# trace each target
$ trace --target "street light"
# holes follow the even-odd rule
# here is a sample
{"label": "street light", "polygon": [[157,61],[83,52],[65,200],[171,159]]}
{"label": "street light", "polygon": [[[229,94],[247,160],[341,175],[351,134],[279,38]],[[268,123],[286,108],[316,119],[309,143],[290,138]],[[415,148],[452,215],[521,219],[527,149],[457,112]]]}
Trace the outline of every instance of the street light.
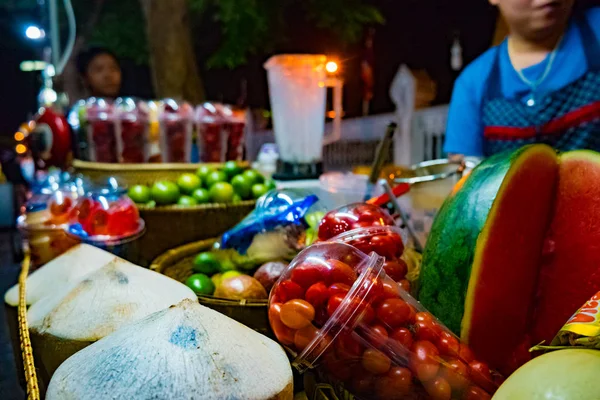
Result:
{"label": "street light", "polygon": [[26,28],[25,33],[26,37],[32,40],[39,40],[45,37],[45,31],[37,26],[33,25],[31,25]]}

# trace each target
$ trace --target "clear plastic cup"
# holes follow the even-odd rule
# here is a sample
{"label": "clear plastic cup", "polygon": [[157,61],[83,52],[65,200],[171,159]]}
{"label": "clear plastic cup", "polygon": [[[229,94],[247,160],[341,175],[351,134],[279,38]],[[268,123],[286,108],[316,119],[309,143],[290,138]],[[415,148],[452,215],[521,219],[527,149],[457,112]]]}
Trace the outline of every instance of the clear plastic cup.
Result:
{"label": "clear plastic cup", "polygon": [[150,151],[149,146],[150,140],[149,136],[150,126],[148,112],[147,108],[143,102],[137,102],[131,98],[118,98],[115,104],[117,111],[118,128],[117,143],[119,158],[119,162],[126,163],[143,163],[147,162],[150,156]]}
{"label": "clear plastic cup", "polygon": [[300,372],[313,368],[322,380],[347,391],[359,399],[377,400],[400,399],[489,399],[502,381],[502,377],[474,357],[473,352],[384,272],[384,258],[372,253],[368,256],[348,244],[329,242],[314,245],[302,252],[295,258],[271,291],[269,302],[269,319],[276,337],[295,357],[293,364]]}
{"label": "clear plastic cup", "polygon": [[179,103],[171,99],[163,100],[159,116],[160,136],[160,143],[162,158],[163,162],[171,163],[190,162],[191,158],[191,153],[193,122],[193,108],[187,103]]}
{"label": "clear plastic cup", "polygon": [[349,204],[363,201],[367,190],[368,177],[365,175],[360,175],[351,173],[333,172],[328,172],[319,176],[319,183],[322,191],[327,197],[324,199],[330,208],[335,208]]}
{"label": "clear plastic cup", "polygon": [[365,203],[352,203],[333,210],[327,213],[320,222],[318,234],[319,240],[328,240],[344,232],[360,228],[374,226],[391,226],[395,225],[394,220],[387,211],[377,206]]}
{"label": "clear plastic cup", "polygon": [[86,107],[87,121],[87,134],[89,149],[89,156],[91,161],[109,163],[116,163],[119,161],[117,139],[117,126],[113,104],[104,99],[98,98],[89,99]]}
{"label": "clear plastic cup", "polygon": [[215,104],[209,103],[205,103],[197,107],[196,111],[197,137],[197,141],[199,156],[201,162],[222,162],[226,160],[227,144],[227,135],[223,128],[224,123],[223,116],[219,111]]}

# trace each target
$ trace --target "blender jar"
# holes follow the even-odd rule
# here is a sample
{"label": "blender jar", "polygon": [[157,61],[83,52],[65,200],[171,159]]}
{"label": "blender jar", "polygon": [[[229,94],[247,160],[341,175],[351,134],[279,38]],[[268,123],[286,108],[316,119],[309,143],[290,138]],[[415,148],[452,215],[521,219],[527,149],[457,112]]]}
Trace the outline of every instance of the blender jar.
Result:
{"label": "blender jar", "polygon": [[322,152],[325,123],[326,93],[326,72],[325,67],[326,57],[322,55],[283,54],[271,57],[264,65],[268,75],[269,94],[272,109],[274,132],[280,154],[279,169],[275,179],[290,179],[315,178],[319,176],[322,171]]}

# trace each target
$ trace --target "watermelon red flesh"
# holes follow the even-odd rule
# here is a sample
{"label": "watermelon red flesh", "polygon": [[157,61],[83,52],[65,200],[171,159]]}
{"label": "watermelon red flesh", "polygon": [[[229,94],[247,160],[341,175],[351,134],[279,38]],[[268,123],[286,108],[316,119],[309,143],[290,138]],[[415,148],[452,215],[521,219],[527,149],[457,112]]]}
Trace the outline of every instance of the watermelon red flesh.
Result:
{"label": "watermelon red flesh", "polygon": [[550,224],[558,169],[557,157],[553,150],[544,146],[536,146],[515,161],[503,181],[478,241],[465,303],[465,311],[462,323],[461,336],[470,346],[476,355],[505,374],[509,374],[529,359],[528,350],[531,344],[528,335],[532,324],[534,299],[536,294],[538,274],[545,234]]}
{"label": "watermelon red flesh", "polygon": [[[486,246],[485,241],[478,240],[479,234],[488,223],[488,216],[503,182],[508,175],[518,177],[513,171],[539,158],[543,160],[553,159],[556,166],[556,156],[550,147],[542,145],[524,147],[512,153],[501,153],[488,158],[474,170],[459,190],[453,192],[443,205],[435,219],[424,253],[420,278],[419,299],[426,308],[440,319],[455,333],[460,334],[468,285],[472,266],[477,248]],[[511,231],[511,238],[505,244],[507,250],[513,248],[515,238],[522,237]],[[543,201],[539,199],[529,204],[522,205],[529,211]],[[507,268],[514,263],[512,259],[503,260]],[[507,295],[503,293],[496,301],[502,302]],[[509,218],[511,215],[498,215],[502,218]],[[522,181],[526,186],[532,183]],[[544,200],[551,204],[551,198]]]}
{"label": "watermelon red flesh", "polygon": [[547,253],[544,257],[544,262],[540,270],[540,280],[533,334],[534,344],[543,341],[550,342],[569,317],[600,289],[600,154],[586,150],[569,152],[562,155],[560,169],[555,210],[547,241]]}

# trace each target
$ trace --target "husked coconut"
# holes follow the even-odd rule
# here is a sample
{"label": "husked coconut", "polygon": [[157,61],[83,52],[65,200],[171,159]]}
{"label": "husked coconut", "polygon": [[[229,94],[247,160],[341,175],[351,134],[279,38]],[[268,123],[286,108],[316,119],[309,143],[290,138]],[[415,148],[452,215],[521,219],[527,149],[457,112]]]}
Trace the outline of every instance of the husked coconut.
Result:
{"label": "husked coconut", "polygon": [[[89,273],[98,269],[116,258],[113,254],[90,245],[84,244],[79,244],[46,264],[39,269],[33,272],[27,279],[26,304],[30,305],[61,287],[78,281]],[[5,295],[5,303],[17,307],[19,298],[19,289],[18,284],[8,290]]]}
{"label": "husked coconut", "polygon": [[142,320],[122,328],[74,355],[62,364],[52,377],[46,396],[47,400],[66,399],[134,399],[255,400],[291,400],[293,396],[293,384],[291,367],[283,349],[274,341],[219,313],[190,300],[185,300],[177,305],[155,313]]}
{"label": "husked coconut", "polygon": [[35,355],[49,376],[65,360],[77,351],[113,332],[126,324],[143,318],[187,298],[197,301],[197,297],[191,289],[179,282],[158,273],[117,258],[101,268],[87,275],[77,283],[61,288],[54,293],[45,297],[31,306],[28,312],[28,318],[32,343]]}

